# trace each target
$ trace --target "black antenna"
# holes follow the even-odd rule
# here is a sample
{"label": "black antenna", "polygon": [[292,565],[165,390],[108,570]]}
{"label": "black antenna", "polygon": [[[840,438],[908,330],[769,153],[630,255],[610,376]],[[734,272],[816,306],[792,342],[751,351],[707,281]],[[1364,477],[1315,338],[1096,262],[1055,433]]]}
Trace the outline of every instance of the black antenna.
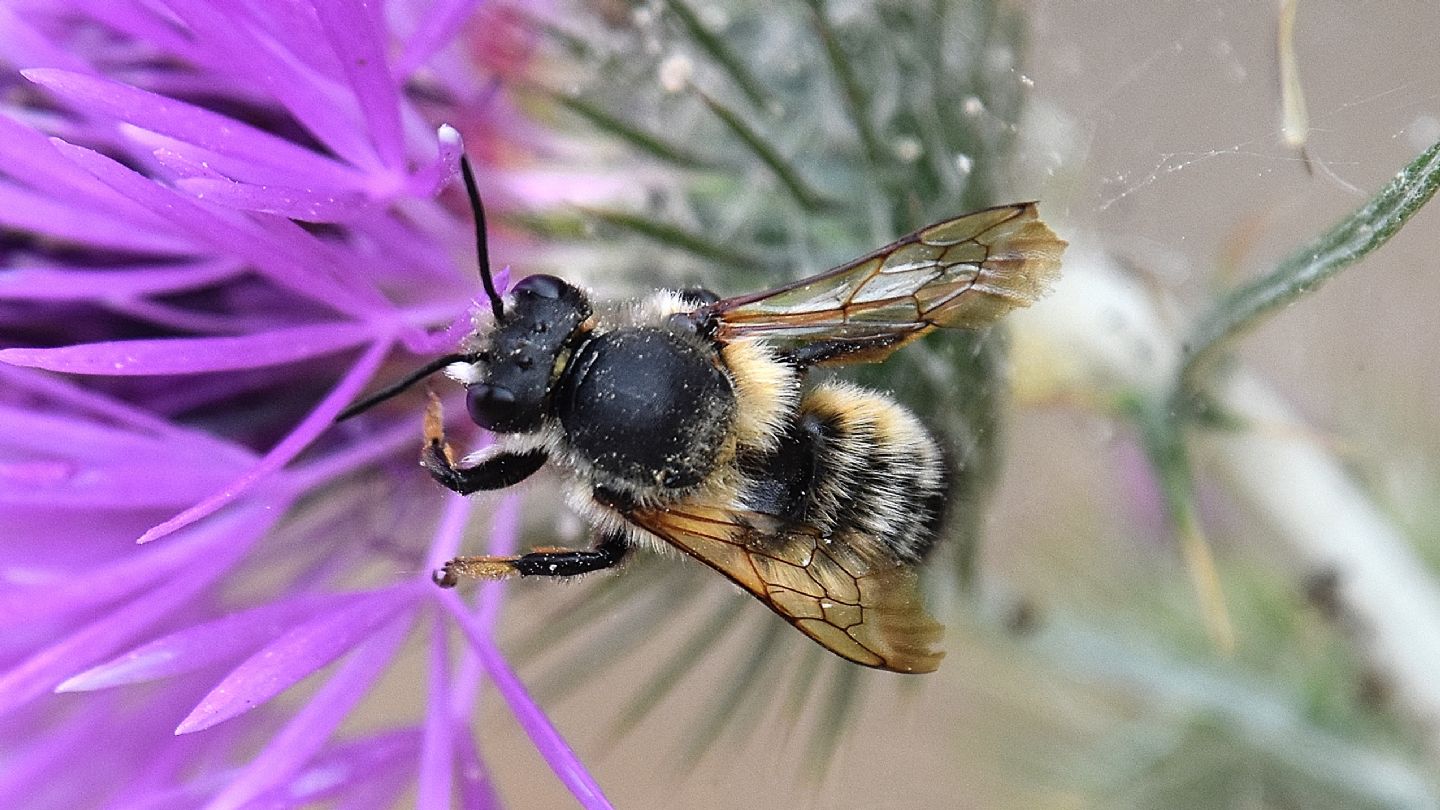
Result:
{"label": "black antenna", "polygon": [[401,393],[417,382],[453,363],[460,362],[475,362],[478,358],[472,354],[457,353],[443,356],[430,362],[398,381],[351,405],[337,415],[335,422],[342,422],[372,407]]}
{"label": "black antenna", "polygon": [[[471,206],[476,234],[478,264],[483,286],[490,301],[495,320],[499,321],[503,314],[502,300],[494,285],[489,263],[486,225],[483,207],[472,168],[467,156],[461,154],[460,167]],[[454,353],[435,359],[396,382],[352,404],[337,415],[335,422],[342,422],[400,394],[416,383],[453,363],[460,362],[476,362],[479,358],[476,354]]]}
{"label": "black antenna", "polygon": [[483,207],[474,175],[467,156],[462,154],[460,158],[460,167],[471,206],[476,233],[478,263],[483,286],[490,300],[492,311],[497,322],[502,318],[503,310],[501,298],[494,285],[489,263],[486,225]]}

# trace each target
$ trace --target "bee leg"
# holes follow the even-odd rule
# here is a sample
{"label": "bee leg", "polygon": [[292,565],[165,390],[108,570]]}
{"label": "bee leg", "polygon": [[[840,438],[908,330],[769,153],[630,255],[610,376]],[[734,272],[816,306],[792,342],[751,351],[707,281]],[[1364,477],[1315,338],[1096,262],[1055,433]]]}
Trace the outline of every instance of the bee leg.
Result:
{"label": "bee leg", "polygon": [[448,489],[466,496],[477,491],[501,489],[512,486],[524,480],[542,467],[549,458],[544,451],[538,450],[522,453],[499,453],[472,467],[459,467],[452,462],[443,441],[432,440],[427,443],[422,453],[421,464],[437,482]]}
{"label": "bee leg", "polygon": [[453,558],[434,573],[433,580],[440,587],[453,588],[462,577],[495,580],[524,576],[569,577],[613,567],[623,559],[629,549],[622,533],[610,533],[603,536],[594,549],[586,550],[558,549],[533,552],[519,556],[497,557],[486,556]]}
{"label": "bee leg", "polygon": [[870,338],[822,340],[805,344],[781,353],[781,359],[801,369],[833,362],[856,363],[867,362],[884,358],[896,348],[896,344],[909,339],[907,335],[886,334],[878,337]]}
{"label": "bee leg", "polygon": [[501,452],[472,467],[458,467],[453,461],[449,445],[445,440],[440,400],[431,391],[424,424],[425,445],[422,450],[421,464],[437,482],[448,489],[466,496],[476,491],[508,488],[526,479],[546,463],[548,456],[544,451],[536,450],[523,453]]}

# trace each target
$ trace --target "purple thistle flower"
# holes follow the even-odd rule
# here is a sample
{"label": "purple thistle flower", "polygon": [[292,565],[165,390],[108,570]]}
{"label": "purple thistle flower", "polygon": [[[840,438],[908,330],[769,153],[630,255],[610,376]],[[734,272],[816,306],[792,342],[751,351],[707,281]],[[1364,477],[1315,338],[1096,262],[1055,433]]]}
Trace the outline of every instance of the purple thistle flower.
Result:
{"label": "purple thistle flower", "polygon": [[[488,676],[549,765],[586,807],[609,806],[592,779],[490,640],[502,592],[484,587],[475,608],[429,584],[429,571],[459,550],[471,503],[431,487],[414,469],[420,429],[412,409],[394,408],[336,427],[334,416],[368,387],[393,353],[400,368],[459,342],[476,292],[468,211],[436,200],[456,174],[465,130],[492,201],[526,198],[527,184],[495,164],[509,136],[536,141],[496,87],[524,58],[501,10],[474,16],[475,2],[128,0],[18,0],[0,11],[0,514],[0,806],[286,807],[322,800],[341,806],[388,806],[413,785],[421,807],[494,806],[498,802],[470,729],[477,679]],[[336,733],[411,636],[429,644],[425,714],[412,725],[345,739]],[[489,536],[492,550],[515,546],[519,509],[513,497],[501,500]],[[307,699],[289,712],[270,700],[323,669]],[[465,643],[452,650],[451,627]]]}

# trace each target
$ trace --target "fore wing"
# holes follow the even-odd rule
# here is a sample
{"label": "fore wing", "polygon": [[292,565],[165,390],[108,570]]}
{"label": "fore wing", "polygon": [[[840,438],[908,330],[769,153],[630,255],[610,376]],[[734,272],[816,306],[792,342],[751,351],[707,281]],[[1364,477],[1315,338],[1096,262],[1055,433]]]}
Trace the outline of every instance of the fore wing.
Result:
{"label": "fore wing", "polygon": [[918,575],[913,566],[895,561],[874,538],[823,538],[804,527],[782,528],[777,520],[764,514],[691,504],[677,507],[635,510],[626,516],[633,522],[727,576],[811,638],[838,655],[862,665],[904,673],[934,672],[945,653],[932,649],[944,629],[925,612],[918,589]]}
{"label": "fore wing", "polygon": [[803,343],[819,341],[850,341],[873,350],[839,357],[842,361],[877,360],[935,327],[977,328],[1018,307],[1028,306],[1044,294],[1057,276],[1065,244],[1039,219],[1034,202],[988,208],[926,227],[864,257],[821,274],[760,293],[726,299],[704,307],[701,312],[716,319],[716,337],[722,341],[753,335]]}

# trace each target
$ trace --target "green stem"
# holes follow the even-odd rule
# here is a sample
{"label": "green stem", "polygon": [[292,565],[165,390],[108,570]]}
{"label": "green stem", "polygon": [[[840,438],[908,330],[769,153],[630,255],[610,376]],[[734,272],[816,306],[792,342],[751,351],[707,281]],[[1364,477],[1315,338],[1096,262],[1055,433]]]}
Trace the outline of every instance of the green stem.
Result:
{"label": "green stem", "polygon": [[1205,376],[1232,341],[1264,321],[1270,315],[1308,293],[1346,267],[1354,263],[1386,243],[1440,188],[1440,143],[1435,144],[1410,163],[1369,202],[1315,240],[1287,258],[1269,274],[1226,295],[1208,315],[1200,320],[1186,344],[1187,357],[1181,370],[1177,394],[1188,400],[1203,387]]}
{"label": "green stem", "polygon": [[795,166],[787,160],[756,130],[747,124],[737,113],[698,89],[693,91],[711,110],[776,176],[791,195],[802,208],[812,212],[833,207],[833,203],[823,198],[806,183]]}
{"label": "green stem", "polygon": [[873,170],[879,171],[883,157],[879,137],[874,128],[869,109],[869,101],[842,48],[827,16],[823,0],[810,0],[817,32],[824,46],[831,69],[841,90],[850,117],[860,139],[867,160]]}
{"label": "green stem", "polygon": [[670,0],[668,6],[680,21],[693,41],[721,66],[751,103],[762,110],[768,106],[768,97],[760,82],[725,40],[707,29],[692,8],[681,0]]}
{"label": "green stem", "polygon": [[714,649],[727,634],[733,630],[747,609],[751,607],[749,600],[731,596],[721,608],[715,610],[708,621],[694,631],[685,642],[668,655],[667,659],[634,695],[622,712],[606,738],[617,739],[633,730],[638,723],[646,717],[700,664],[706,660],[706,653]]}
{"label": "green stem", "polygon": [[599,221],[630,232],[647,237],[661,244],[684,251],[699,257],[743,269],[751,269],[765,265],[764,261],[757,257],[736,250],[684,229],[640,215],[615,210],[584,208],[585,212]]}
{"label": "green stem", "polygon": [[1142,443],[1160,484],[1163,498],[1203,616],[1208,635],[1218,651],[1227,656],[1233,653],[1235,646],[1235,632],[1225,601],[1213,555],[1203,529],[1196,503],[1192,467],[1181,426],[1163,403],[1152,400],[1136,400],[1127,407],[1141,432]]}
{"label": "green stem", "polygon": [[579,98],[548,91],[544,92],[564,107],[586,119],[598,129],[612,135],[636,148],[641,152],[664,162],[686,169],[714,169],[715,164],[689,152],[654,135],[639,129],[606,112],[599,107]]}

